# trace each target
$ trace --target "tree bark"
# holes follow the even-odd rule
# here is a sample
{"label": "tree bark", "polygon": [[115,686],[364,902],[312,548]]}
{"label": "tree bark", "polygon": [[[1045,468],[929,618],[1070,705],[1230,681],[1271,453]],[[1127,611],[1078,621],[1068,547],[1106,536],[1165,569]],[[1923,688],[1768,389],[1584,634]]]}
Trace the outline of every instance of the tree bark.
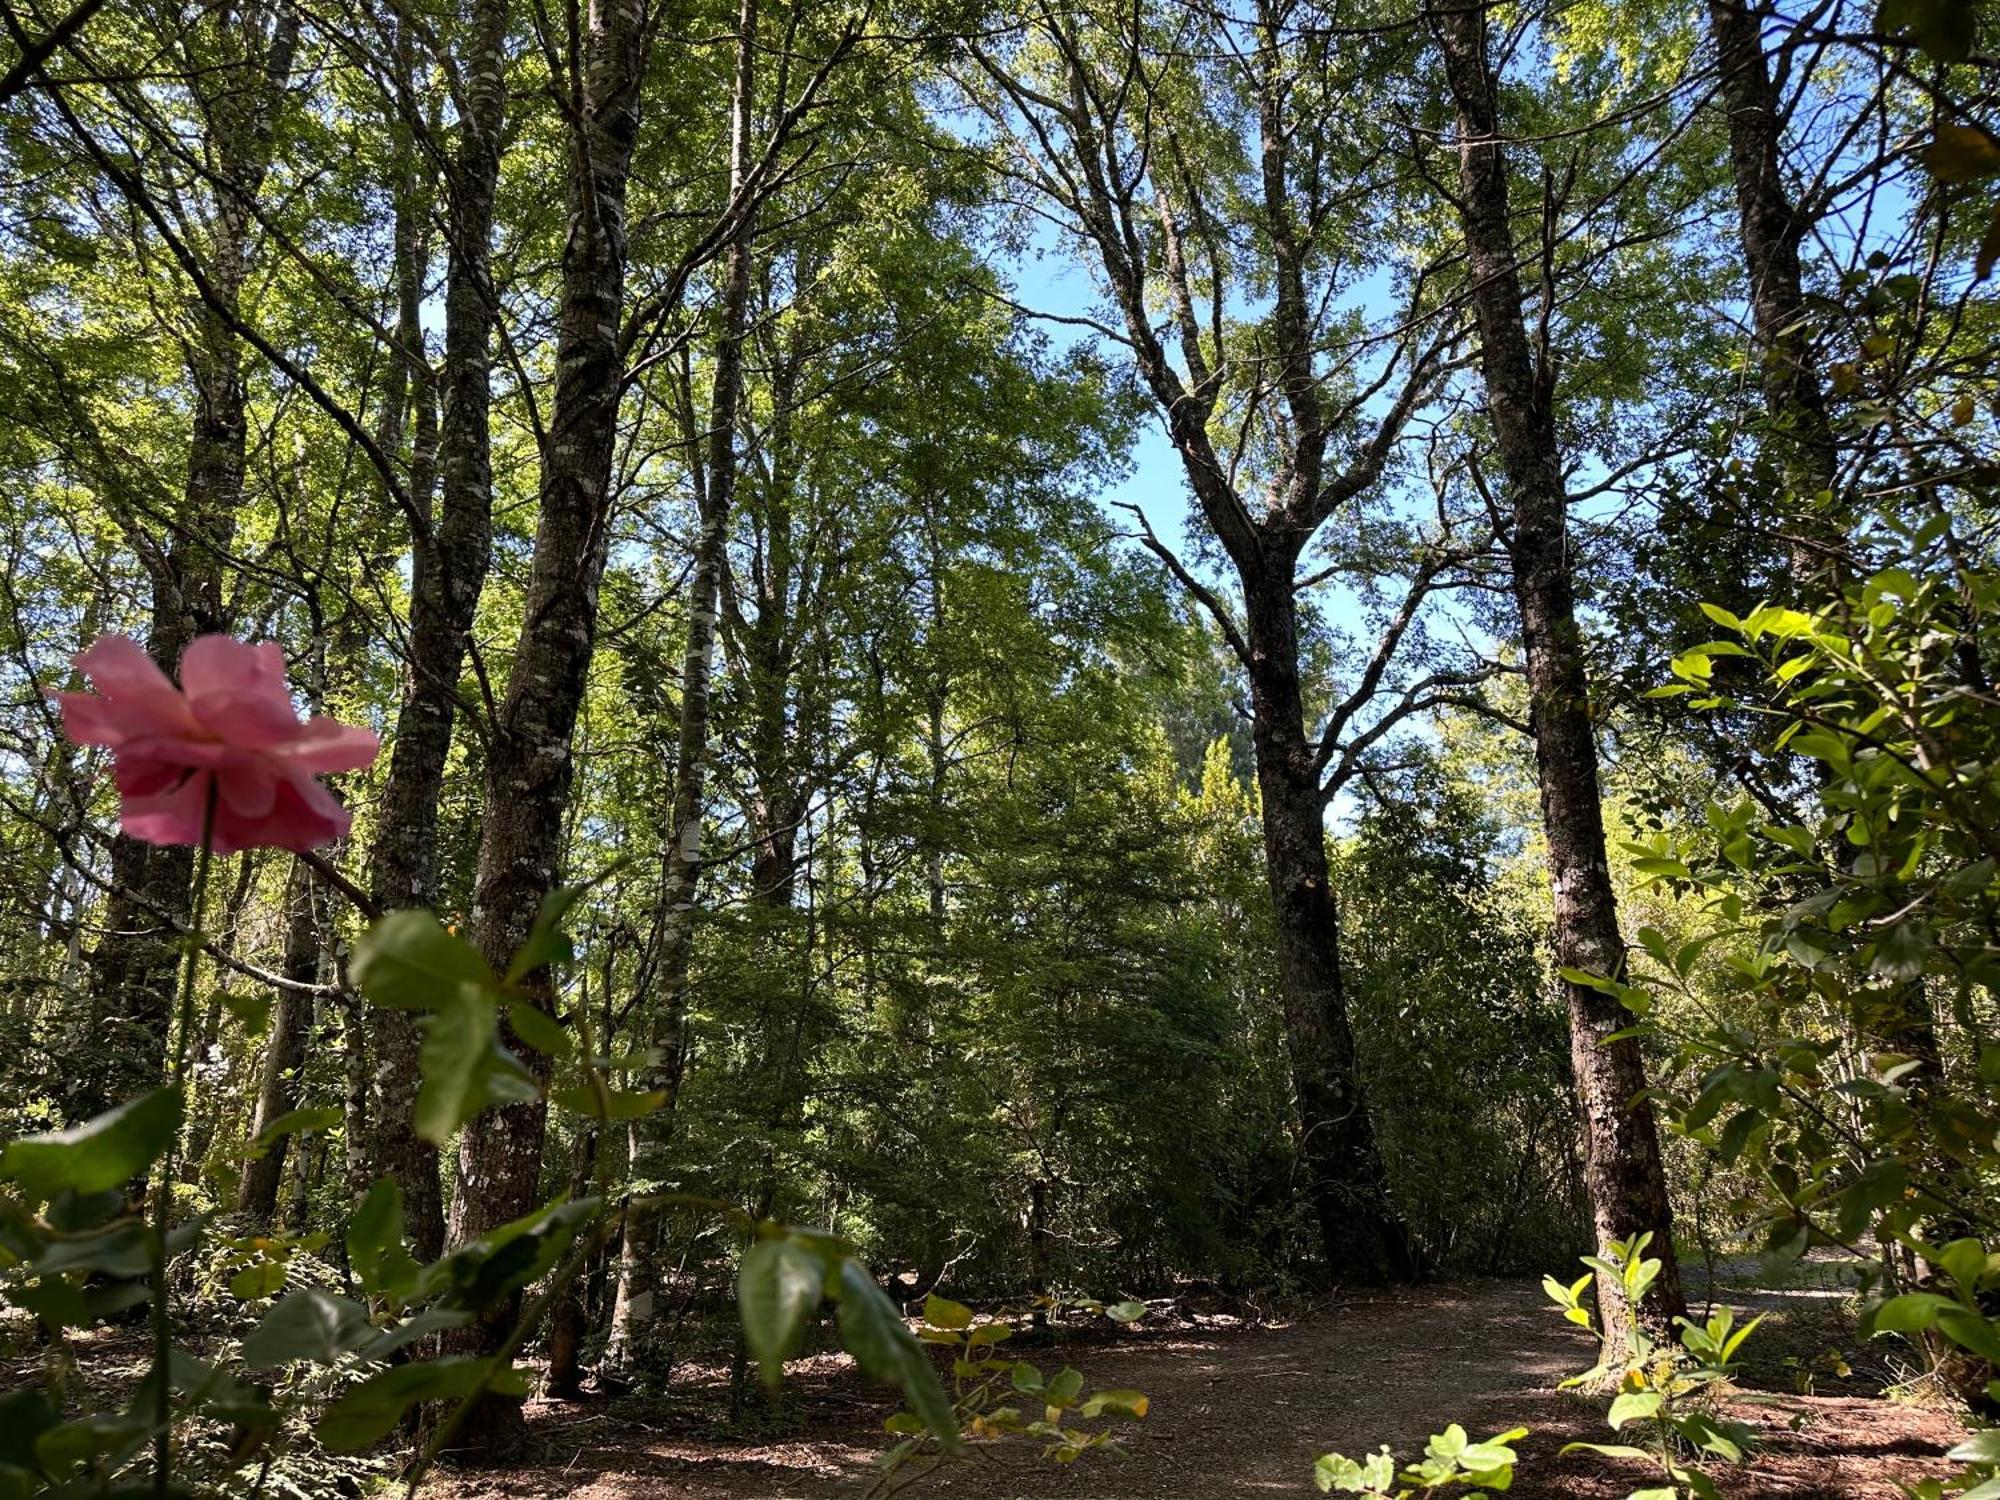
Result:
{"label": "tree bark", "polygon": [[[1608,864],[1583,641],[1576,616],[1566,527],[1567,497],[1555,427],[1552,370],[1530,348],[1509,208],[1507,169],[1500,142],[1496,79],[1490,64],[1483,6],[1430,9],[1457,112],[1460,208],[1484,382],[1511,513],[1509,548],[1525,657],[1541,804],[1554,895],[1555,961],[1561,967],[1621,978],[1627,963]],[[1565,980],[1575,1081],[1584,1128],[1585,1178],[1599,1248],[1648,1232],[1663,1268],[1638,1315],[1654,1332],[1670,1332],[1672,1318],[1685,1312],[1656,1122],[1649,1102],[1643,1055],[1636,1037],[1606,1040],[1628,1023],[1623,1007],[1597,989]],[[1597,1293],[1608,1356],[1623,1359],[1630,1316],[1616,1283],[1600,1275]]]}
{"label": "tree bark", "polygon": [[[689,590],[687,636],[682,665],[673,796],[668,822],[659,921],[659,1019],[653,1042],[660,1060],[646,1086],[665,1095],[661,1110],[635,1123],[631,1135],[635,1170],[648,1170],[670,1135],[687,1056],[686,1015],[702,850],[710,695],[725,552],[737,478],[737,427],[743,380],[743,348],[751,279],[751,244],[756,216],[746,211],[740,216],[724,253],[724,286],[707,423],[707,454],[694,466],[700,527]],[[613,1367],[625,1364],[651,1308],[652,1253],[656,1221],[628,1222],[619,1259],[619,1279],[604,1362]],[[730,198],[734,203],[746,187],[754,106],[758,0],[740,0],[730,144]],[[689,440],[699,436],[689,422]]]}
{"label": "tree bark", "polygon": [[[114,838],[104,935],[94,955],[89,1045],[81,1051],[66,1104],[71,1119],[81,1120],[157,1086],[164,1072],[179,955],[175,928],[190,919],[194,849],[145,845],[121,833]],[[194,407],[182,501],[167,539],[147,538],[138,550],[148,561],[152,596],[147,653],[172,678],[190,641],[225,624],[221,571],[243,497],[247,458],[248,405],[240,343],[222,312],[192,297],[184,341]],[[258,195],[268,170],[271,133],[295,56],[300,18],[288,5],[240,16],[223,44],[235,54],[200,85],[219,185],[207,226],[205,273],[218,295],[233,309],[250,270],[251,238],[247,204]]]}
{"label": "tree bark", "polygon": [[1707,15],[1720,70],[1720,96],[1727,113],[1729,152],[1756,345],[1759,380],[1768,418],[1767,449],[1778,461],[1788,500],[1804,512],[1795,521],[1802,533],[1791,544],[1791,570],[1797,582],[1825,573],[1838,558],[1845,531],[1829,513],[1839,457],[1814,359],[1804,294],[1801,247],[1809,222],[1788,194],[1779,163],[1783,134],[1782,106],[1762,43],[1763,9],[1745,0],[1708,0]]}
{"label": "tree bark", "polygon": [[1273,576],[1245,576],[1245,593],[1256,773],[1261,797],[1266,880],[1271,899],[1290,1066],[1300,1122],[1299,1151],[1306,1196],[1313,1208],[1329,1263],[1338,1273],[1364,1279],[1414,1274],[1411,1250],[1398,1220],[1387,1211],[1387,1186],[1371,1117],[1361,1095],[1345,995],[1325,839],[1323,803],[1313,749],[1306,736],[1298,660],[1298,628],[1290,558],[1279,558]]}
{"label": "tree bark", "polygon": [[[430,375],[420,356],[423,266],[418,229],[424,197],[408,177],[398,198],[399,326],[419,410],[409,489],[431,530],[413,535],[408,674],[394,734],[371,868],[372,895],[384,910],[436,903],[439,805],[458,712],[460,679],[470,633],[489,566],[491,546],[490,363],[495,314],[490,257],[505,115],[506,0],[477,0],[465,66],[469,108],[446,184],[448,244],[441,421],[438,439],[442,503],[430,514],[433,475],[425,446]],[[370,1104],[372,1173],[400,1182],[414,1251],[423,1261],[435,1258],[444,1247],[444,1209],[437,1149],[416,1135],[412,1125],[420,1040],[416,1017],[405,1011],[373,1008],[375,1064]]]}
{"label": "tree bark", "polygon": [[[250,1134],[252,1142],[275,1120],[299,1106],[299,1076],[315,1011],[311,994],[288,988],[277,991]],[[294,861],[286,891],[287,921],[281,972],[286,979],[309,983],[318,979],[322,953],[318,894],[314,878],[305,864]],[[247,1161],[239,1186],[237,1210],[266,1225],[276,1213],[290,1139],[282,1135],[257,1157]]]}
{"label": "tree bark", "polygon": [[[490,744],[472,926],[473,942],[498,969],[506,967],[558,877],[564,821],[573,777],[572,741],[595,646],[600,582],[607,557],[617,422],[625,375],[619,337],[626,273],[626,193],[640,119],[640,91],[650,33],[639,0],[607,0],[590,8],[584,47],[581,111],[573,126],[567,192],[570,227],[563,258],[555,399],[543,461],[539,516],[521,633]],[[539,1192],[547,1105],[540,1100],[489,1111],[470,1123],[462,1136],[448,1238],[459,1244],[531,1210]],[[520,1431],[519,1403],[488,1397],[465,1434],[510,1439]],[[502,1305],[469,1329],[463,1342],[485,1354],[497,1349],[512,1321],[515,1307]],[[544,970],[525,980],[530,1002],[552,1008],[554,987]]]}
{"label": "tree bark", "polygon": [[[1094,72],[1097,47],[1052,12],[1040,24],[1064,71],[1059,97],[1023,83],[988,53],[973,53],[986,74],[1036,126],[1023,143],[1043,191],[1063,208],[1093,248],[1116,304],[1138,374],[1155,400],[1207,526],[1236,570],[1246,605],[1240,631],[1229,608],[1149,532],[1146,543],[1216,622],[1248,675],[1267,861],[1307,1193],[1324,1237],[1329,1277],[1371,1280],[1412,1270],[1407,1237],[1386,1192],[1386,1175],[1354,1066],[1353,1041],[1342,990],[1325,846],[1326,768],[1337,736],[1372,700],[1397,640],[1386,638],[1358,688],[1330,717],[1324,739],[1309,734],[1300,675],[1296,564],[1314,533],[1377,482],[1416,402],[1436,378],[1431,356],[1418,354],[1387,410],[1360,433],[1349,462],[1329,465],[1329,445],[1351,437],[1327,405],[1309,275],[1329,205],[1318,164],[1297,159],[1284,26],[1271,6],[1255,8],[1260,37],[1254,84],[1255,178],[1242,208],[1271,300],[1262,400],[1273,436],[1256,497],[1238,493],[1238,469],[1210,433],[1231,351],[1219,343],[1229,267],[1191,264],[1186,223],[1223,232],[1196,200],[1209,189],[1181,162],[1166,111],[1141,87]],[[1135,156],[1152,164],[1147,203],[1130,166]],[[1198,305],[1206,296],[1212,316],[1205,327]]]}

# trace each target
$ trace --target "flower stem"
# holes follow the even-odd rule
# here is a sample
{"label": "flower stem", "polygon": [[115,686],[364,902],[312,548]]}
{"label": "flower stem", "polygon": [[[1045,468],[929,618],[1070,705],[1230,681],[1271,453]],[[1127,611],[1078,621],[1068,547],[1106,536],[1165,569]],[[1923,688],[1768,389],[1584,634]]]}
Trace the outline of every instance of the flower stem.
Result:
{"label": "flower stem", "polygon": [[[151,1321],[153,1348],[151,1377],[154,1384],[155,1451],[154,1494],[163,1497],[168,1494],[171,1468],[171,1327],[168,1302],[167,1259],[173,1180],[177,1171],[178,1127],[160,1161],[154,1193],[154,1227],[149,1243],[152,1286]],[[191,912],[174,1021],[177,1028],[170,1082],[185,1104],[187,1064],[193,1021],[195,982],[201,950],[206,891],[213,857],[212,842],[218,790],[212,774],[207,790],[202,833],[192,885]]]}

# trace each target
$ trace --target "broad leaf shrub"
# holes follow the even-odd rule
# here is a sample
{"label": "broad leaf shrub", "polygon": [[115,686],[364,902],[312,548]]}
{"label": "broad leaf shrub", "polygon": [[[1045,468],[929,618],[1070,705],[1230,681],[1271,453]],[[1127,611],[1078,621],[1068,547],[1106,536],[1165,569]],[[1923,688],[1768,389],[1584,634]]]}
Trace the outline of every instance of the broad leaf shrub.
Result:
{"label": "broad leaf shrub", "polygon": [[[1564,1381],[1565,1388],[1610,1386],[1614,1392],[1605,1420],[1624,1441],[1616,1443],[1571,1442],[1562,1452],[1589,1451],[1610,1459],[1644,1461],[1666,1482],[1634,1490],[1628,1500],[1719,1500],[1719,1490],[1701,1465],[1709,1459],[1743,1463],[1754,1441],[1747,1425],[1722,1418],[1717,1411],[1718,1388],[1736,1372],[1736,1355],[1762,1318],[1736,1328],[1732,1310],[1717,1307],[1703,1324],[1680,1317],[1678,1345],[1657,1340],[1635,1322],[1627,1332],[1627,1347],[1590,1370]],[[1661,1268],[1661,1260],[1644,1255],[1652,1237],[1645,1233],[1632,1240],[1612,1243],[1603,1254],[1582,1257],[1589,1272],[1568,1285],[1547,1277],[1543,1287],[1569,1321],[1601,1334],[1584,1299],[1599,1273],[1619,1282],[1628,1306],[1638,1306]]]}
{"label": "broad leaf shrub", "polygon": [[[0,1296],[39,1319],[51,1342],[45,1381],[0,1401],[0,1496],[113,1494],[149,1477],[170,1479],[175,1489],[224,1489],[306,1445],[340,1455],[368,1450],[395,1432],[412,1406],[439,1401],[459,1413],[485,1393],[523,1394],[528,1376],[511,1361],[613,1217],[602,1197],[561,1198],[424,1266],[408,1253],[399,1188],[382,1180],[354,1207],[344,1245],[356,1295],[292,1282],[291,1267],[318,1240],[214,1235],[206,1214],[170,1226],[164,1252],[170,1261],[211,1243],[210,1271],[261,1317],[224,1359],[204,1360],[175,1345],[123,1408],[72,1411],[66,1338],[153,1299],[151,1227],[130,1185],[158,1169],[181,1126],[181,1090],[168,1086],[69,1131],[17,1138],[0,1158]],[[825,1300],[837,1305],[842,1342],[864,1372],[901,1390],[906,1405],[889,1422],[902,1440],[885,1461],[884,1494],[973,1445],[1019,1435],[1064,1463],[1111,1442],[1107,1419],[1143,1417],[1147,1398],[1133,1391],[1086,1392],[1075,1370],[1050,1375],[994,1354],[1010,1328],[933,1297],[920,1342],[845,1240],[806,1228],[753,1221],[726,1203],[707,1206],[742,1218],[750,1238],[738,1285],[745,1336],[767,1379],[776,1381],[808,1318]],[[370,1001],[423,1011],[425,1032],[416,1126],[441,1143],[482,1109],[533,1091],[532,1073],[501,1043],[498,1019],[510,1015],[516,1035],[573,1063],[584,1081],[550,1088],[558,1107],[619,1119],[658,1103],[618,1089],[561,1027],[523,1023],[518,980],[540,962],[569,957],[559,926],[573,891],[553,899],[505,980],[425,912],[397,912],[374,925],[358,944],[352,971]],[[427,1356],[435,1336],[539,1285],[499,1357]],[[448,1415],[408,1476],[419,1481],[455,1423]],[[941,1382],[924,1344],[952,1349],[952,1383]],[[174,1441],[166,1474],[150,1456],[163,1430]],[[162,1367],[171,1398],[164,1429],[154,1404]],[[1144,1308],[1125,1303],[1107,1311],[1130,1321]],[[1031,1410],[995,1399],[1001,1392],[1032,1399]],[[626,1213],[665,1206],[632,1201]]]}
{"label": "broad leaf shrub", "polygon": [[[1987,542],[1935,507],[1915,516],[1877,515],[1865,530],[1873,567],[1822,611],[1763,606],[1743,615],[1706,607],[1720,634],[1674,661],[1675,680],[1654,693],[1769,724],[1768,743],[1795,768],[1787,797],[1778,756],[1742,797],[1719,799],[1630,846],[1641,872],[1699,915],[1694,938],[1674,944],[1648,928],[1631,983],[1592,977],[1673,1060],[1660,1091],[1673,1127],[1713,1152],[1743,1186],[1732,1212],[1774,1258],[1797,1258],[1816,1247],[1843,1247],[1866,1269],[1868,1333],[1909,1339],[1959,1393],[2000,1401],[2000,1328],[1993,1319],[2000,1282],[2000,1050],[1994,1000],[2000,969],[2000,701],[1992,682],[2000,657],[2000,575]],[[2000,1497],[2000,1445],[1984,1432],[1954,1453],[1968,1468],[1955,1493]]]}
{"label": "broad leaf shrub", "polygon": [[1317,1458],[1313,1478],[1320,1491],[1356,1494],[1386,1500],[1408,1500],[1453,1492],[1472,1500],[1510,1488],[1517,1456],[1511,1444],[1528,1433],[1521,1427],[1476,1442],[1455,1422],[1428,1440],[1423,1457],[1401,1467],[1387,1446],[1359,1461],[1331,1451]]}

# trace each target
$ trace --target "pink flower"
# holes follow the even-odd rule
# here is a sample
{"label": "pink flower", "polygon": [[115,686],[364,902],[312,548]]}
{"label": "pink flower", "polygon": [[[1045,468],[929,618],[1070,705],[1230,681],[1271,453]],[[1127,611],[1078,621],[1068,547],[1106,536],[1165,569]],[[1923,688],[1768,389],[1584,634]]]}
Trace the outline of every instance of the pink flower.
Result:
{"label": "pink flower", "polygon": [[194,639],[182,657],[178,690],[135,640],[105,634],[74,660],[97,691],[55,694],[71,739],[112,750],[124,832],[137,839],[159,845],[200,845],[212,779],[216,792],[212,844],[217,855],[257,846],[306,852],[344,835],[352,818],[317,779],[320,774],[360,769],[372,763],[380,747],[375,733],[316,716],[300,724],[287,688],[284,658],[276,643],[249,645],[219,634]]}

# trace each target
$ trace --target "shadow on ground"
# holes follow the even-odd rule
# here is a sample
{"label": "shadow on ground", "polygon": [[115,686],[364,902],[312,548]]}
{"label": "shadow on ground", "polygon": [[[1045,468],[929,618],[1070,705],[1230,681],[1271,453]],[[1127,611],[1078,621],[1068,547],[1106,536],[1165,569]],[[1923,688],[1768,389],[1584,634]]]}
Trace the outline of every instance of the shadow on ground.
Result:
{"label": "shadow on ground", "polygon": [[[1532,1428],[1511,1500],[1619,1500],[1647,1479],[1642,1467],[1557,1452],[1566,1440],[1603,1438],[1598,1405],[1554,1387],[1593,1359],[1589,1340],[1549,1311],[1537,1284],[1496,1280],[1359,1297],[1298,1323],[1278,1327],[1182,1326],[1035,1356],[1045,1366],[1066,1357],[1095,1385],[1137,1387],[1151,1397],[1151,1415],[1134,1427],[1124,1458],[1093,1453],[1066,1469],[1040,1463],[1028,1452],[949,1466],[909,1493],[975,1500],[1204,1500],[1208,1497],[1312,1495],[1312,1460],[1330,1448],[1357,1455],[1385,1443],[1407,1456],[1435,1429],[1455,1419],[1479,1435],[1516,1425]],[[528,1467],[458,1476],[448,1488],[460,1500],[563,1496],[581,1500],[818,1500],[865,1495],[886,1439],[879,1424],[892,1403],[860,1388],[839,1358],[821,1357],[795,1376],[802,1436],[769,1441],[718,1438],[683,1407],[671,1411],[628,1403],[609,1409],[536,1402],[529,1413],[544,1458]],[[1769,1435],[1755,1466],[1717,1475],[1730,1500],[1895,1500],[1900,1482],[1950,1472],[1940,1456],[1961,1430],[1948,1415],[1853,1395],[1749,1396],[1732,1411]]]}

